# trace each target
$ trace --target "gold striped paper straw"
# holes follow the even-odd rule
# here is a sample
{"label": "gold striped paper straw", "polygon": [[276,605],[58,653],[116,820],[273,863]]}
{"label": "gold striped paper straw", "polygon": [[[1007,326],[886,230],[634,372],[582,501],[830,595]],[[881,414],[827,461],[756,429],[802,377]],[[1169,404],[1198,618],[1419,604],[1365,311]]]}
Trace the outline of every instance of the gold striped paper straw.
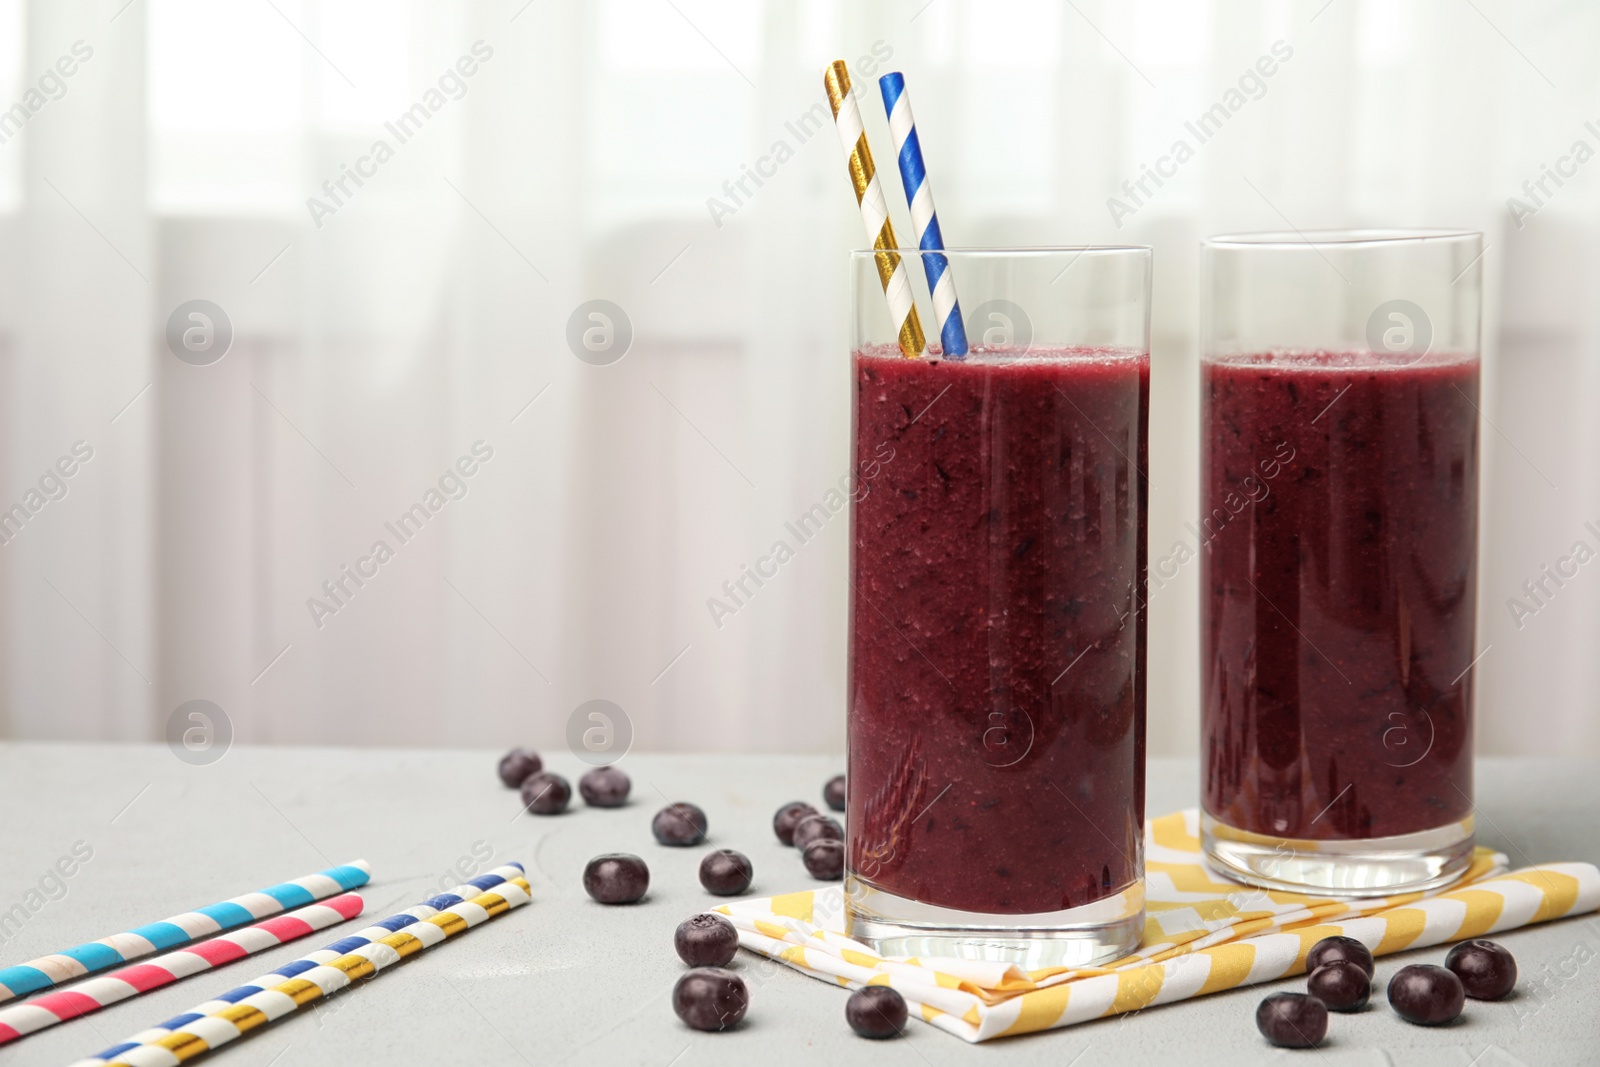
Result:
{"label": "gold striped paper straw", "polygon": [[842,147],[846,155],[851,180],[869,239],[875,251],[876,266],[893,321],[898,324],[898,344],[904,356],[917,359],[925,351],[925,340],[907,271],[897,250],[898,246],[857,104],[852,94],[848,66],[843,60],[836,60],[824,72],[824,82]]}
{"label": "gold striped paper straw", "polygon": [[530,900],[530,884],[521,876],[508,879],[487,891],[303,972],[291,978],[189,1022],[146,1043],[123,1049],[106,1062],[107,1067],[173,1067],[217,1048],[356,982],[377,975],[394,963],[473,928]]}

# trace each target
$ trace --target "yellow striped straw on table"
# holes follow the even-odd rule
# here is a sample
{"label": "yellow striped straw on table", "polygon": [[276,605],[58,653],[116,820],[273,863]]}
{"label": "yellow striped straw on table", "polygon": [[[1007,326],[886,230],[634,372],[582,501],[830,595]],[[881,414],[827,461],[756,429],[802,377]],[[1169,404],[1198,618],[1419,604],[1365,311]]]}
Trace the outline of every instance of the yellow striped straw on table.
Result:
{"label": "yellow striped straw on table", "polygon": [[1012,965],[948,959],[885,959],[845,935],[842,887],[736,902],[715,909],[734,921],[741,945],[817,978],[848,988],[886,983],[902,993],[915,1017],[971,1042],[1055,1028],[1303,973],[1307,952],[1320,939],[1336,935],[1355,937],[1379,955],[1486,935],[1544,921],[1582,915],[1600,909],[1600,870],[1588,863],[1550,863],[1508,872],[1505,855],[1479,847],[1464,879],[1443,890],[1376,898],[1338,899],[1258,889],[1223,880],[1202,865],[1197,813],[1191,808],[1146,824],[1147,920],[1139,951],[1096,968],[1053,968],[1026,972]]}
{"label": "yellow striped straw on table", "polygon": [[842,147],[846,155],[852,185],[865,224],[867,237],[876,252],[876,265],[902,354],[909,358],[918,358],[925,352],[926,342],[906,269],[897,250],[898,245],[856,101],[851,91],[851,83],[847,64],[841,60],[832,63],[824,74],[824,83]]}
{"label": "yellow striped straw on table", "polygon": [[358,979],[373,977],[396,963],[530,901],[530,885],[522,876],[506,878],[489,890],[419,920],[231,1004],[226,1004],[135,1046],[122,1048],[103,1063],[110,1067],[176,1067],[350,985]]}

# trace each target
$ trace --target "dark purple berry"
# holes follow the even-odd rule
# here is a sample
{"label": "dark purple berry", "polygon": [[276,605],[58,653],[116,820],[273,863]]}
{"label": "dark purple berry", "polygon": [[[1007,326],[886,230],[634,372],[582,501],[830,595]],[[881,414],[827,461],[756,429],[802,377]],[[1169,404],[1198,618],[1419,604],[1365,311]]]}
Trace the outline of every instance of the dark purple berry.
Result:
{"label": "dark purple berry", "polygon": [[846,808],[846,779],[844,775],[837,775],[829,780],[825,785],[823,795],[828,807],[835,811],[843,812]]}
{"label": "dark purple berry", "polygon": [[794,828],[793,841],[794,846],[802,851],[812,842],[821,839],[843,840],[843,827],[834,818],[818,813],[803,817]]}
{"label": "dark purple berry", "polygon": [[750,886],[753,876],[753,868],[748,858],[738,851],[725,849],[711,852],[703,858],[699,868],[699,877],[702,885],[710,893],[726,896],[737,895],[746,891]]}
{"label": "dark purple berry", "polygon": [[691,967],[724,967],[735,957],[738,944],[737,931],[731,922],[723,916],[707,913],[702,913],[691,917],[679,925],[674,935],[674,946],[681,959]]}
{"label": "dark purple berry", "polygon": [[885,985],[868,985],[854,992],[846,1001],[846,1018],[851,1028],[860,1036],[876,1039],[895,1037],[903,1030],[908,1018],[907,1005],[899,992]]}
{"label": "dark purple berry", "polygon": [[566,810],[571,798],[571,788],[565,777],[550,772],[541,771],[531,775],[521,783],[521,796],[526,809],[534,814],[545,815],[559,814]]}
{"label": "dark purple berry", "polygon": [[815,878],[822,880],[836,880],[842,877],[844,861],[844,851],[843,842],[833,838],[823,838],[812,842],[803,851],[803,861],[809,873]]}
{"label": "dark purple berry", "polygon": [[813,805],[802,801],[795,801],[782,806],[774,816],[773,827],[778,839],[786,845],[792,845],[795,826],[805,817],[817,813]]}
{"label": "dark purple berry", "polygon": [[538,754],[520,747],[511,750],[502,757],[498,765],[498,773],[501,780],[508,788],[518,788],[526,778],[542,769],[542,760]]}
{"label": "dark purple berry", "polygon": [[1357,963],[1347,960],[1334,960],[1321,965],[1309,975],[1307,981],[1307,992],[1322,1001],[1330,1010],[1344,1012],[1358,1011],[1366,1007],[1370,997],[1372,980]]}
{"label": "dark purple berry", "polygon": [[626,801],[631,788],[631,782],[627,774],[614,766],[602,766],[588,771],[579,779],[579,792],[588,806],[607,808],[621,807]]}
{"label": "dark purple berry", "polygon": [[1308,953],[1306,960],[1306,970],[1308,974],[1325,964],[1337,960],[1345,960],[1355,963],[1362,968],[1370,978],[1376,969],[1371,951],[1359,940],[1344,936],[1331,936],[1318,941]]}
{"label": "dark purple berry", "polygon": [[690,970],[680,977],[673,991],[673,1008],[680,1019],[694,1029],[705,1031],[720,1031],[736,1025],[745,1015],[749,1000],[745,984],[739,976],[722,968],[704,967]]}
{"label": "dark purple berry", "polygon": [[1463,1008],[1465,993],[1460,979],[1451,971],[1437,965],[1416,964],[1403,967],[1390,979],[1386,995],[1393,1009],[1407,1021],[1422,1025],[1439,1025],[1449,1023],[1459,1016]]}
{"label": "dark purple berry", "polygon": [[649,871],[644,861],[638,856],[620,853],[611,853],[594,857],[587,863],[583,876],[583,884],[586,891],[593,899],[604,904],[632,904],[643,897],[649,885]]}
{"label": "dark purple berry", "polygon": [[1484,939],[1472,939],[1457,944],[1446,956],[1445,967],[1454,973],[1461,982],[1465,995],[1474,999],[1493,1000],[1507,996],[1516,985],[1518,970],[1513,955],[1500,944]]}
{"label": "dark purple berry", "polygon": [[652,831],[658,843],[669,846],[684,847],[698,844],[705,840],[708,824],[704,812],[695,805],[681,802],[670,804],[658,812],[652,822]]}
{"label": "dark purple berry", "polygon": [[1328,1015],[1326,1006],[1317,997],[1295,993],[1278,993],[1267,997],[1259,1005],[1256,1012],[1256,1024],[1261,1034],[1273,1045],[1286,1048],[1311,1048],[1320,1043],[1327,1033]]}

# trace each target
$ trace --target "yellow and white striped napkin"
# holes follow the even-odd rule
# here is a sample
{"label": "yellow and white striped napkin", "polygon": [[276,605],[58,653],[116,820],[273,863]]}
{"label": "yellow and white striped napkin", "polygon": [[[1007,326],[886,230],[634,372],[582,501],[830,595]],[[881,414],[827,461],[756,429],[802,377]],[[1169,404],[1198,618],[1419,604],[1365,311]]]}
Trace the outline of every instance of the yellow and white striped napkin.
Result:
{"label": "yellow and white striped napkin", "polygon": [[1136,953],[1100,967],[1023,971],[1014,966],[944,958],[884,959],[845,935],[841,886],[731,903],[716,909],[736,924],[741,945],[817,978],[850,988],[886,983],[902,993],[914,1015],[969,1042],[1045,1030],[1301,973],[1308,950],[1324,937],[1340,934],[1362,940],[1377,956],[1487,934],[1600,909],[1600,870],[1588,863],[1551,863],[1508,872],[1505,855],[1480,847],[1465,877],[1449,890],[1350,900],[1254,889],[1221,879],[1202,864],[1196,811],[1191,809],[1153,820],[1146,825],[1147,920],[1142,945]]}

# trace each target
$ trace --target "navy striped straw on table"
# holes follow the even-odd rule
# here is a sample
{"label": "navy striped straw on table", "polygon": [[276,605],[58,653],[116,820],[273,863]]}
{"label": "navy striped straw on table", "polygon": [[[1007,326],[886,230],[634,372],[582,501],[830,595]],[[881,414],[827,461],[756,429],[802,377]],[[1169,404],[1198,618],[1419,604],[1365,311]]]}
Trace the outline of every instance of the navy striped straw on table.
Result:
{"label": "navy striped straw on table", "polygon": [[[481,892],[494,889],[526,873],[523,864],[513,862],[471,879],[447,893],[431,897],[422,903],[379,921],[367,928],[343,938],[211,999],[186,1012],[133,1035],[119,1043],[76,1062],[72,1067],[95,1067],[117,1060],[146,1046],[275,987],[287,979],[295,978],[420,922],[425,922],[438,913],[461,904]],[[203,1045],[187,1048],[184,1056],[169,1056],[169,1060],[185,1059],[206,1050]]]}
{"label": "navy striped straw on table", "polygon": [[963,357],[968,353],[968,343],[948,259],[943,254],[944,246],[921,148],[903,75],[892,71],[878,79],[916,238],[935,311],[934,316],[944,356]]}

